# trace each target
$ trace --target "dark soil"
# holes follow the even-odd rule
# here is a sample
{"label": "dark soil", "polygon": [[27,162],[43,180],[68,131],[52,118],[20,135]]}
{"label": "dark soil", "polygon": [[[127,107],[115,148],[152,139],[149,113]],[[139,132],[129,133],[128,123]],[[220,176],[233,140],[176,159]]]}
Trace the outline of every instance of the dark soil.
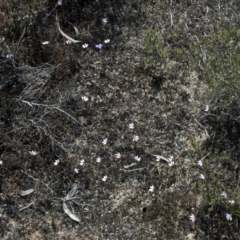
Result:
{"label": "dark soil", "polygon": [[[67,0],[57,7],[57,1],[10,1],[2,2],[0,16],[0,37],[4,38],[0,44],[0,157],[0,239],[7,239],[177,239],[240,239],[238,223],[239,213],[239,163],[240,109],[237,101],[226,107],[219,106],[219,97],[209,94],[209,88],[199,67],[194,66],[192,59],[196,59],[197,38],[234,26],[239,28],[239,1],[162,1],[138,0],[134,1],[118,0]],[[171,49],[171,54],[166,58],[153,51],[150,57],[146,50],[146,38],[148,29],[153,30],[165,48]],[[74,26],[79,30],[81,43],[66,44],[67,39],[59,33],[56,23],[56,15],[63,32],[74,39],[78,39],[74,31]],[[174,157],[174,165],[170,166],[165,160],[156,161],[155,153],[165,158]],[[221,191],[228,191],[228,200],[221,198]],[[201,167],[196,163],[205,156],[205,166]],[[225,213],[232,213],[233,221],[227,221]],[[185,52],[181,56],[173,53],[180,48]],[[190,222],[189,215],[194,213],[196,222]],[[95,45],[103,42],[103,47],[99,50]],[[235,201],[234,205],[228,204],[231,199]],[[110,43],[104,43],[105,39],[110,39]],[[153,193],[148,190],[154,185]],[[204,111],[207,104],[210,111]],[[204,180],[198,177],[204,173]],[[87,42],[88,48],[82,47]],[[107,144],[102,143],[107,137]],[[117,159],[117,152],[122,156]],[[100,156],[101,162],[95,161]],[[130,128],[132,122],[135,128]],[[142,158],[137,162],[136,157]]]}

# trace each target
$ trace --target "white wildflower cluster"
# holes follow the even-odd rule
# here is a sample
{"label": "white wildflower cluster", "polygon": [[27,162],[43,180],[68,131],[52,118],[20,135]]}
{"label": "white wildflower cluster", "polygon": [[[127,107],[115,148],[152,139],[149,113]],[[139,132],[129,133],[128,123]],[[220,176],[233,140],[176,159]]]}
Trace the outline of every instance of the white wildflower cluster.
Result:
{"label": "white wildflower cluster", "polygon": [[170,167],[174,165],[174,159],[173,161],[174,157],[171,155],[168,160],[169,160],[169,163],[168,164]]}
{"label": "white wildflower cluster", "polygon": [[110,43],[110,39],[106,39],[105,41],[104,39],[104,43],[107,43],[105,44]]}
{"label": "white wildflower cluster", "polygon": [[209,110],[209,106],[207,104],[205,107],[205,110],[203,111],[208,112]]}
{"label": "white wildflower cluster", "polygon": [[135,135],[133,137],[133,141],[136,142],[139,140],[139,136]]}
{"label": "white wildflower cluster", "polygon": [[83,48],[87,48],[88,46],[88,44],[86,43],[82,45]]}
{"label": "white wildflower cluster", "polygon": [[106,175],[102,177],[102,181],[105,182],[106,182],[106,181],[108,177]]}
{"label": "white wildflower cluster", "polygon": [[141,157],[137,156],[136,156],[133,158],[137,161],[140,161],[141,159]]}
{"label": "white wildflower cluster", "polygon": [[90,101],[89,100],[89,98],[87,96],[83,96],[81,97],[84,102]]}
{"label": "white wildflower cluster", "polygon": [[227,194],[224,190],[221,194],[222,197],[226,199],[227,198]]}
{"label": "white wildflower cluster", "polygon": [[200,176],[200,179],[204,180],[205,178],[206,177],[202,174],[200,174],[199,178]]}
{"label": "white wildflower cluster", "polygon": [[105,25],[108,21],[107,18],[102,18],[103,25],[104,23]]}
{"label": "white wildflower cluster", "polygon": [[228,213],[225,214],[226,220],[231,221],[232,221],[232,215]]}
{"label": "white wildflower cluster", "polygon": [[154,192],[154,185],[151,185],[149,189],[149,192]]}
{"label": "white wildflower cluster", "polygon": [[199,159],[198,164],[201,168],[203,165],[203,164],[202,160],[200,160]]}
{"label": "white wildflower cluster", "polygon": [[82,161],[81,159],[79,164],[81,165],[79,166],[83,166],[85,161],[83,158]]}
{"label": "white wildflower cluster", "polygon": [[38,155],[37,154],[37,151],[31,150],[33,151],[29,151],[30,154],[34,156]]}
{"label": "white wildflower cluster", "polygon": [[49,44],[49,41],[46,41],[42,42],[43,45],[45,45]]}
{"label": "white wildflower cluster", "polygon": [[59,164],[60,160],[58,159],[57,158],[54,162],[54,165],[57,166]]}
{"label": "white wildflower cluster", "polygon": [[195,222],[196,219],[194,214],[191,214],[189,217],[189,218],[191,222]]}
{"label": "white wildflower cluster", "polygon": [[134,123],[130,123],[129,125],[129,129],[134,129]]}
{"label": "white wildflower cluster", "polygon": [[107,144],[108,140],[106,137],[104,140],[103,138],[102,144],[105,145]]}

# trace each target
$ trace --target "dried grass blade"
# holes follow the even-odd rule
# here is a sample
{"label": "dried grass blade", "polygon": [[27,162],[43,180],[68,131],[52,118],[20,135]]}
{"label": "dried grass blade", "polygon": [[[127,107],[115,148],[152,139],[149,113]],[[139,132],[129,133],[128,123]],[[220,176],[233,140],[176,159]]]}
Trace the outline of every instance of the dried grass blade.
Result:
{"label": "dried grass blade", "polygon": [[77,216],[71,212],[65,202],[64,200],[63,203],[63,207],[64,211],[71,219],[75,221],[80,222],[80,219],[77,217],[79,216]]}

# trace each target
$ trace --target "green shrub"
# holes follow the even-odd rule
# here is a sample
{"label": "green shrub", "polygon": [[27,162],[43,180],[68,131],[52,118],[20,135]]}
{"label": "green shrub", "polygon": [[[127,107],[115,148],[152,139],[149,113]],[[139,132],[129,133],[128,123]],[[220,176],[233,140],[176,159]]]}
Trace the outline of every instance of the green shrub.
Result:
{"label": "green shrub", "polygon": [[239,81],[240,73],[239,69],[240,59],[240,30],[233,28],[229,29],[225,29],[211,35],[202,37],[199,41],[199,45],[197,51],[198,56],[195,61],[195,66],[201,66],[200,69],[201,77],[205,79],[210,88],[211,92],[214,96],[218,96],[222,103],[230,103],[234,100],[239,99],[240,90]]}

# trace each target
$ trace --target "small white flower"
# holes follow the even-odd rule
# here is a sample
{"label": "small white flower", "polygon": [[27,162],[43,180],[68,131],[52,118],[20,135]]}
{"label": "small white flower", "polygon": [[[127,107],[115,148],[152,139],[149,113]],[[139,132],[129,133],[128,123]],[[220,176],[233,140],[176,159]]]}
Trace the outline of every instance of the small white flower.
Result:
{"label": "small white flower", "polygon": [[171,155],[168,160],[169,160],[168,164],[170,167],[174,165],[174,160],[173,162],[174,157]]}
{"label": "small white flower", "polygon": [[115,154],[115,158],[120,159],[121,158],[121,154],[119,152]]}
{"label": "small white flower", "polygon": [[103,182],[106,182],[107,178],[107,176],[103,176],[102,179]]}
{"label": "small white flower", "polygon": [[202,174],[200,174],[200,178],[204,180],[205,178],[206,177]]}
{"label": "small white flower", "polygon": [[171,167],[174,165],[174,161],[169,161],[168,165]]}
{"label": "small white flower", "polygon": [[227,198],[227,194],[224,190],[221,194],[221,196],[222,196],[226,199]]}
{"label": "small white flower", "polygon": [[141,159],[141,157],[137,156],[135,156],[134,159],[138,161],[142,160]]}
{"label": "small white flower", "polygon": [[203,166],[203,164],[202,160],[199,160],[197,164],[200,166]]}
{"label": "small white flower", "polygon": [[68,45],[72,44],[72,41],[68,40],[66,42],[67,46]]}
{"label": "small white flower", "polygon": [[134,123],[130,123],[129,125],[129,129],[134,129]]}
{"label": "small white flower", "polygon": [[82,167],[84,164],[85,160],[84,159],[80,160],[80,163],[79,163]]}
{"label": "small white flower", "polygon": [[74,171],[75,173],[79,173],[79,169],[75,168]]}
{"label": "small white flower", "polygon": [[107,22],[107,18],[102,18],[102,21],[105,25]]}
{"label": "small white flower", "polygon": [[106,44],[110,42],[110,39],[106,39],[105,41],[104,39],[104,43],[106,43]]}
{"label": "small white flower", "polygon": [[235,203],[235,201],[233,200],[229,200],[229,202],[231,205]]}
{"label": "small white flower", "polygon": [[100,163],[101,161],[101,157],[97,157],[96,160],[97,163]]}
{"label": "small white flower", "polygon": [[230,221],[232,221],[232,215],[228,213],[225,214],[227,220]]}
{"label": "small white flower", "polygon": [[45,45],[49,44],[49,41],[46,41],[42,42],[43,45]]}
{"label": "small white flower", "polygon": [[10,59],[14,56],[11,54],[7,54],[6,57],[8,59]]}
{"label": "small white flower", "polygon": [[205,111],[204,109],[205,112],[209,111],[209,106],[207,104],[205,107]]}
{"label": "small white flower", "polygon": [[54,162],[54,165],[57,166],[59,164],[60,160],[58,159],[57,158]]}
{"label": "small white flower", "polygon": [[30,154],[34,156],[37,155],[37,152],[32,150],[33,151],[29,151]]}
{"label": "small white flower", "polygon": [[139,136],[135,135],[133,137],[133,141],[138,141],[139,140]]}
{"label": "small white flower", "polygon": [[82,96],[82,98],[81,96],[82,100],[86,102],[90,100],[89,99],[87,96]]}
{"label": "small white flower", "polygon": [[102,142],[103,145],[106,145],[108,141],[108,139],[106,137]]}
{"label": "small white flower", "polygon": [[0,165],[3,165],[3,162],[0,158]]}
{"label": "small white flower", "polygon": [[149,189],[149,192],[154,192],[154,185],[151,185]]}
{"label": "small white flower", "polygon": [[190,221],[195,222],[196,218],[195,220],[195,215],[193,214],[192,213],[189,217]]}
{"label": "small white flower", "polygon": [[62,0],[58,0],[58,4],[57,2],[58,5],[62,5]]}
{"label": "small white flower", "polygon": [[86,43],[82,45],[83,48],[87,48],[88,46],[88,44]]}

